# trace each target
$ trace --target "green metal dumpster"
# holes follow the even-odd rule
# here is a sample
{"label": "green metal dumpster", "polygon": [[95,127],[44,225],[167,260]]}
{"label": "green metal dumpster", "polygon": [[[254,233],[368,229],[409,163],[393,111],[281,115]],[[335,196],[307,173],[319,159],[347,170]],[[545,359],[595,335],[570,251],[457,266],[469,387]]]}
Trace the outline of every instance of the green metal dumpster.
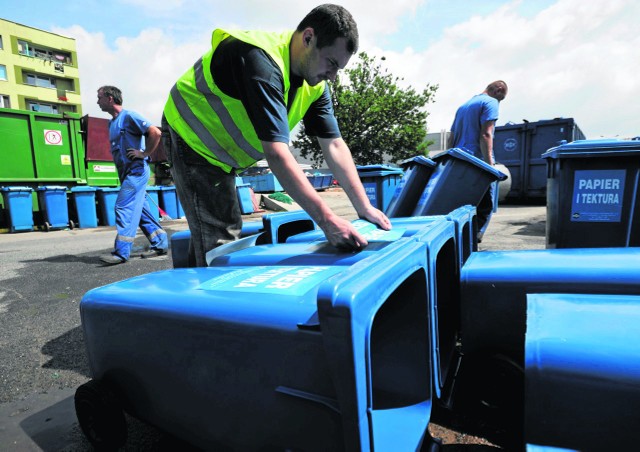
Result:
{"label": "green metal dumpster", "polygon": [[0,153],[2,157],[2,165],[0,165],[0,183],[8,185],[13,184],[46,183],[67,184],[86,183],[86,171],[84,165],[84,151],[79,116],[72,114],[50,114],[8,109],[0,109]]}
{"label": "green metal dumpster", "polygon": [[629,247],[640,246],[640,203],[638,193],[640,173],[640,140],[579,140],[550,149],[542,157],[548,160],[546,244],[547,248],[619,247]]}

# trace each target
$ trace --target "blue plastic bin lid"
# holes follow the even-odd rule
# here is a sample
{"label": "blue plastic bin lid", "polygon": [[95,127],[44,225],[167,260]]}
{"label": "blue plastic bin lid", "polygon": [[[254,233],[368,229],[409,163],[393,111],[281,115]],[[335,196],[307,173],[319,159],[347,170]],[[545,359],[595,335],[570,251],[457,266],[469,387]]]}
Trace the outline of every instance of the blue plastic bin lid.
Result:
{"label": "blue plastic bin lid", "polygon": [[119,191],[120,188],[118,187],[97,187],[97,191],[103,191],[108,192],[115,191]]}
{"label": "blue plastic bin lid", "polygon": [[169,186],[157,186],[157,189],[160,190],[165,191],[169,191],[176,190],[176,187],[172,185],[167,185]]}
{"label": "blue plastic bin lid", "polygon": [[70,191],[73,192],[94,192],[98,189],[96,187],[82,186],[73,186],[75,187],[71,187]]}
{"label": "blue plastic bin lid", "polygon": [[400,164],[401,167],[404,168],[417,164],[429,167],[436,167],[437,163],[430,159],[424,156],[420,155],[402,161]]}
{"label": "blue plastic bin lid", "polygon": [[387,165],[375,164],[377,165],[370,165],[358,166],[356,167],[358,172],[362,172],[362,173],[366,172],[387,171],[392,171],[401,172],[401,168],[397,168]]}
{"label": "blue plastic bin lid", "polygon": [[41,186],[36,188],[37,191],[66,191],[68,187],[64,186]]}
{"label": "blue plastic bin lid", "polygon": [[541,156],[543,158],[573,158],[592,157],[596,158],[601,157],[620,157],[633,155],[637,155],[640,150],[640,140],[599,139],[595,140],[578,140],[555,147],[550,149]]}
{"label": "blue plastic bin lid", "polygon": [[0,191],[5,192],[15,191],[16,192],[26,191],[30,192],[34,190],[30,187],[18,186],[9,186],[7,187],[0,187]]}
{"label": "blue plastic bin lid", "polygon": [[438,162],[448,157],[453,157],[467,162],[477,166],[485,170],[495,176],[500,181],[506,180],[508,176],[482,160],[463,150],[458,148],[452,148],[433,157],[434,161]]}
{"label": "blue plastic bin lid", "polygon": [[147,186],[146,189],[146,191],[160,191],[161,189],[161,187],[159,186]]}

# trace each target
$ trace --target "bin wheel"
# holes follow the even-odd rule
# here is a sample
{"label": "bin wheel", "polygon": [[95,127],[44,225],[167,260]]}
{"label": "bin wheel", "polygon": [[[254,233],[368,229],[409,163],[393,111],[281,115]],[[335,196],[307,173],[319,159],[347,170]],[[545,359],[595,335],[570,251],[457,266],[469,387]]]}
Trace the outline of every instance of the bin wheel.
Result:
{"label": "bin wheel", "polygon": [[95,380],[91,380],[80,386],[76,391],[74,400],[76,413],[81,429],[92,446],[99,451],[107,451],[116,450],[125,445],[127,434],[127,427],[123,410],[119,404],[114,393],[102,382]]}
{"label": "bin wheel", "polygon": [[49,232],[51,229],[51,225],[47,222],[44,223],[44,228],[46,232]]}
{"label": "bin wheel", "polygon": [[71,219],[69,223],[69,227],[72,231],[75,227],[75,224]]}

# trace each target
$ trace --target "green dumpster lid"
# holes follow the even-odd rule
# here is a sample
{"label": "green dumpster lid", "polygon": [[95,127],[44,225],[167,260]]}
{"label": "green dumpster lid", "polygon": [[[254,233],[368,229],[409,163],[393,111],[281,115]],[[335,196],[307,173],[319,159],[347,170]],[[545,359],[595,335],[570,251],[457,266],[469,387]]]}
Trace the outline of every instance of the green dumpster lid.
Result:
{"label": "green dumpster lid", "polygon": [[640,140],[601,139],[595,140],[578,140],[568,143],[562,144],[547,151],[540,157],[545,158],[576,158],[591,157],[595,158],[600,157],[621,157],[633,155],[637,155],[640,150]]}

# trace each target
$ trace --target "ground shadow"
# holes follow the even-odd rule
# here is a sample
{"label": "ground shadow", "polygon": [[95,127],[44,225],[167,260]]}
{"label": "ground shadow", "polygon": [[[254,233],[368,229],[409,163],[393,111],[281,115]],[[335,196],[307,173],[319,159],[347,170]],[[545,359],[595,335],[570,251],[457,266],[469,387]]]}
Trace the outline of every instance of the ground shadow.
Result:
{"label": "ground shadow", "polygon": [[45,343],[41,350],[43,354],[51,357],[51,359],[42,365],[42,368],[49,369],[66,370],[70,370],[87,377],[90,377],[90,373],[85,348],[84,337],[82,329],[80,326],[71,330],[60,336]]}

